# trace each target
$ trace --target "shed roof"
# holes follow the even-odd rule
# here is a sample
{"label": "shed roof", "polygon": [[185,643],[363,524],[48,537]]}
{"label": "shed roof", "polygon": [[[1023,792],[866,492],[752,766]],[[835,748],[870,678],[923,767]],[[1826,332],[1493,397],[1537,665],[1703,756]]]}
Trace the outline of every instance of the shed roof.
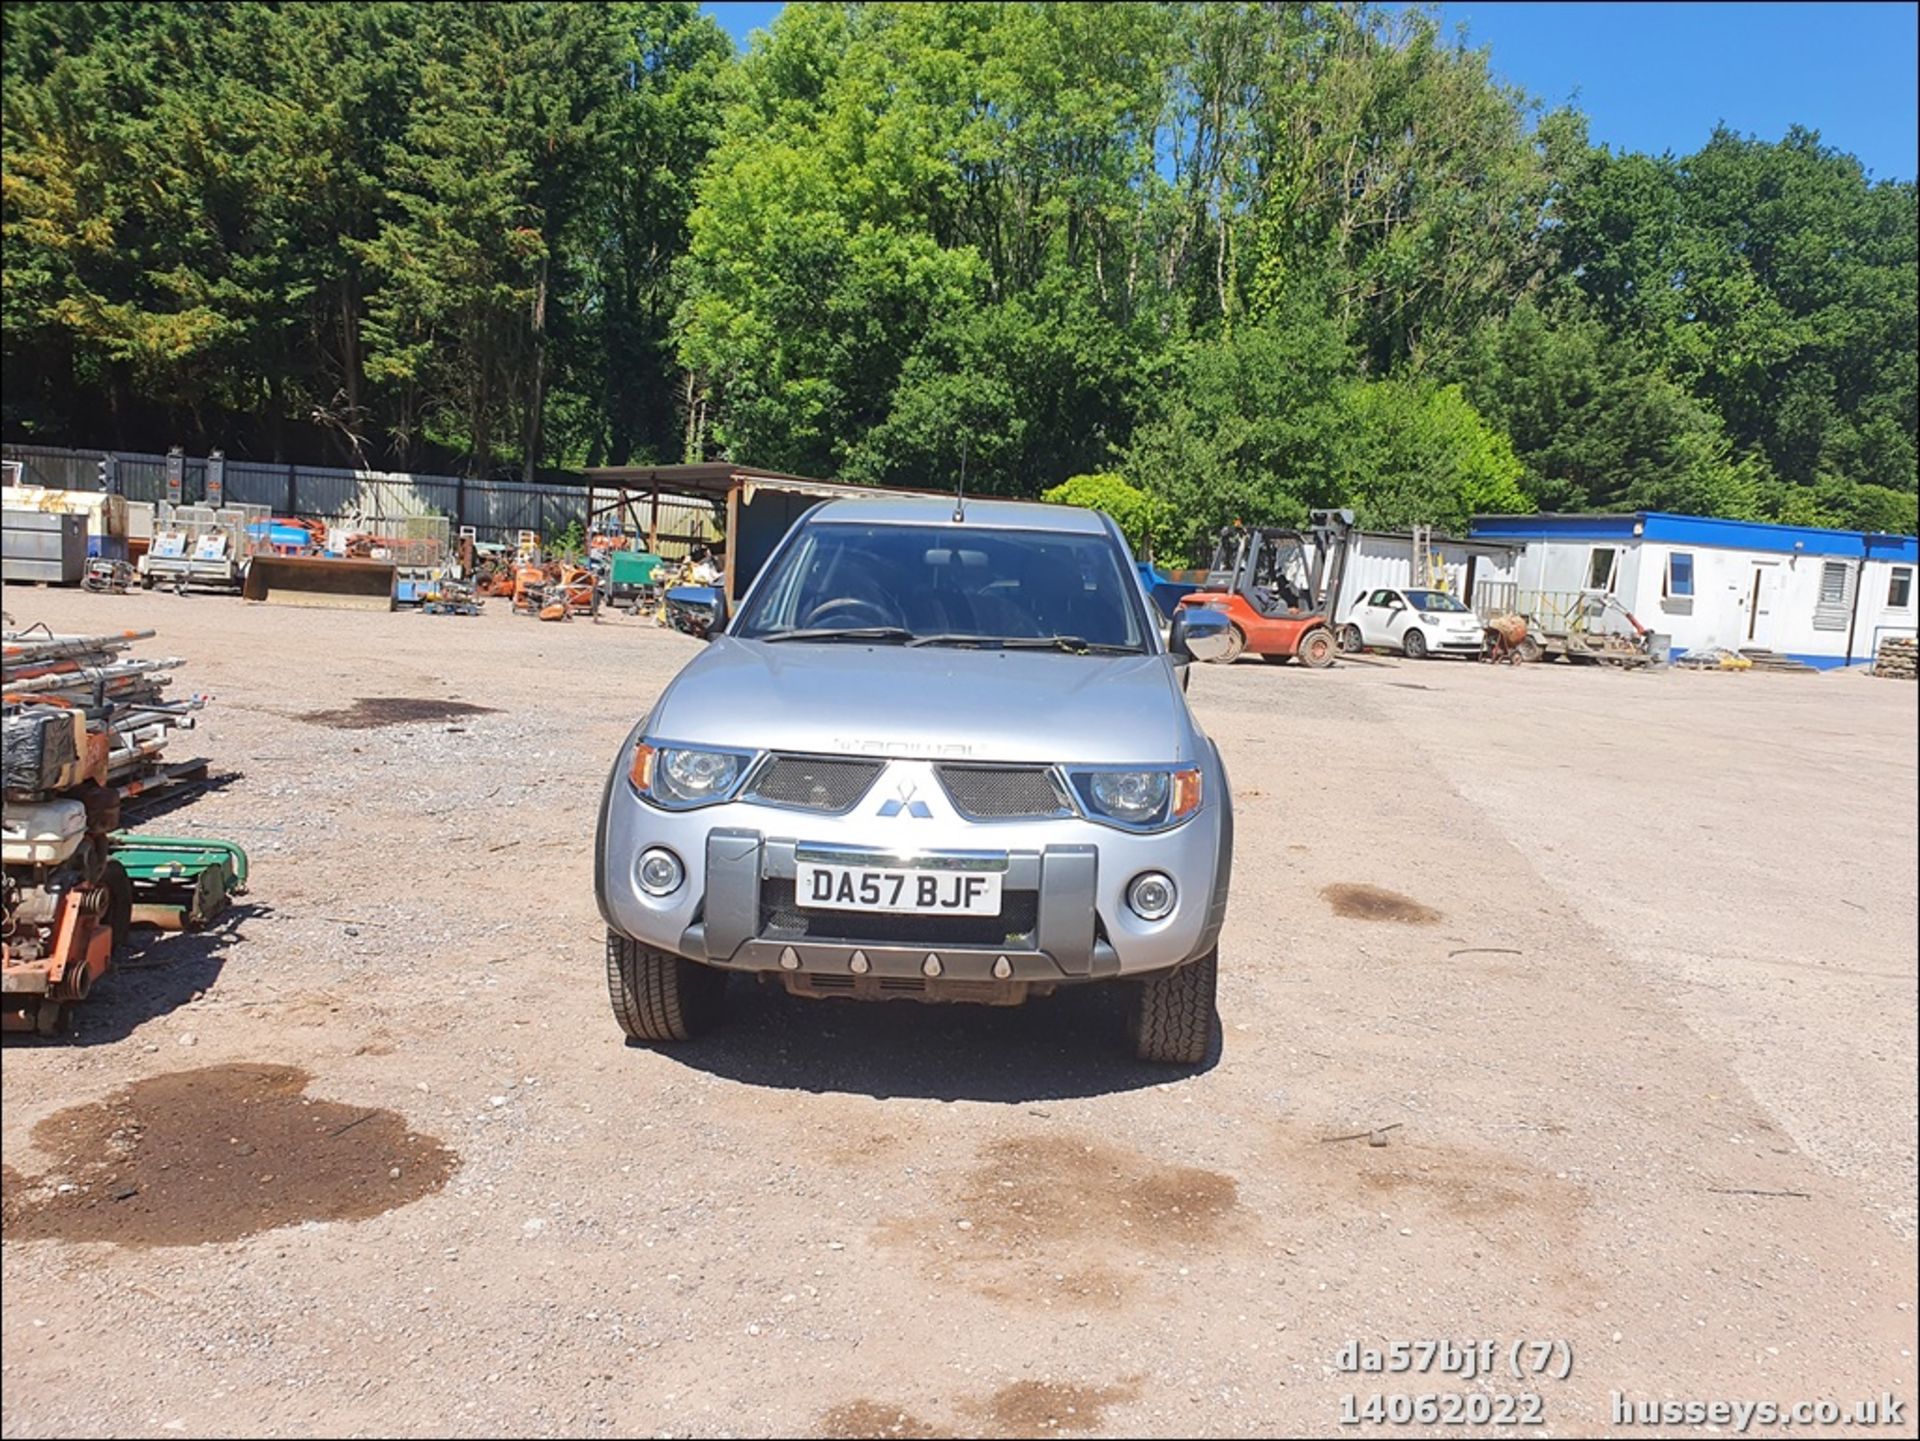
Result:
{"label": "shed roof", "polygon": [[[650,489],[657,486],[664,492],[703,498],[724,498],[736,485],[747,484],[777,490],[828,497],[849,496],[872,496],[881,492],[875,487],[829,481],[728,462],[712,462],[692,464],[590,467],[583,472],[594,486],[620,486]],[[901,490],[905,494],[933,494],[938,492]]]}

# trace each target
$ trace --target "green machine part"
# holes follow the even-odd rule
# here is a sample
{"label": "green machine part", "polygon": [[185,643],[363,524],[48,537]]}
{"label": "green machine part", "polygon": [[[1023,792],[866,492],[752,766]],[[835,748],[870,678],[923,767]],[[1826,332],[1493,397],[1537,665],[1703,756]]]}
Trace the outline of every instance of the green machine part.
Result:
{"label": "green machine part", "polygon": [[211,920],[225,909],[231,897],[245,890],[249,869],[246,852],[235,843],[201,838],[159,836],[117,832],[111,838],[113,859],[121,865],[132,884],[135,921],[159,925],[168,929],[195,928]]}
{"label": "green machine part", "polygon": [[657,572],[663,563],[662,557],[645,551],[612,551],[609,578],[614,586],[647,586],[653,583]]}

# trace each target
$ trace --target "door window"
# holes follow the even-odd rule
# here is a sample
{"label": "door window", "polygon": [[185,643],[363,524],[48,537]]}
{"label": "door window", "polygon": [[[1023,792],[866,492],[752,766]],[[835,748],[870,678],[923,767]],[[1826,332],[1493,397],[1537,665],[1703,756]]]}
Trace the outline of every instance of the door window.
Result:
{"label": "door window", "polygon": [[1618,552],[1614,547],[1594,547],[1591,552],[1589,574],[1587,584],[1587,589],[1610,592],[1614,589]]}
{"label": "door window", "polygon": [[1675,551],[1669,553],[1663,588],[1663,597],[1691,599],[1694,594],[1694,555],[1689,552]]}

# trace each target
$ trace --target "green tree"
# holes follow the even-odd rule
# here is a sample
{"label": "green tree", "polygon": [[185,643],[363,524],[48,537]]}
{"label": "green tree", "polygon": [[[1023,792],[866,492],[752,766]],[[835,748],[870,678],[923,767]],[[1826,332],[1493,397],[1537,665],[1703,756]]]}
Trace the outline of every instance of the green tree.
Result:
{"label": "green tree", "polygon": [[1140,196],[1159,192],[1152,141],[1166,77],[1159,57],[1174,15],[1166,6],[878,5],[788,8],[742,71],[740,93],[699,189],[679,324],[682,356],[713,419],[712,444],[760,462],[878,482],[943,482],[957,471],[963,435],[980,489],[1022,494],[1099,463],[1128,430],[1136,363],[1159,321]]}
{"label": "green tree", "polygon": [[1502,431],[1488,425],[1456,386],[1437,386],[1416,379],[1346,382],[1338,396],[1337,435],[1328,446],[1334,457],[1331,495],[1354,509],[1360,525],[1395,529],[1422,522],[1463,534],[1473,514],[1522,512],[1531,508],[1519,485],[1525,470]]}
{"label": "green tree", "polygon": [[1765,464],[1753,457],[1737,462],[1717,416],[1666,374],[1658,361],[1632,340],[1618,338],[1570,302],[1556,317],[1525,301],[1507,319],[1488,324],[1466,348],[1457,369],[1465,394],[1486,417],[1505,431],[1526,470],[1521,485],[1532,508],[1565,510],[1651,508],[1755,519],[1761,511],[1757,483],[1765,477]]}
{"label": "green tree", "polygon": [[1141,422],[1126,453],[1125,474],[1167,504],[1173,518],[1168,548],[1191,557],[1206,554],[1212,536],[1229,523],[1298,525],[1312,506],[1341,502],[1334,479],[1340,437],[1340,387],[1353,366],[1336,321],[1307,305],[1236,328],[1228,338],[1190,340],[1178,348],[1153,390],[1158,397],[1155,414]]}
{"label": "green tree", "polygon": [[[1678,160],[1591,151],[1577,167],[1557,209],[1564,266],[1606,322],[1651,348],[1674,377],[1718,415],[1735,450],[1763,455],[1767,470],[1790,486],[1826,486],[1839,514],[1855,508],[1832,488],[1871,485],[1906,493],[1920,485],[1916,469],[1917,242],[1920,214],[1913,183],[1869,182],[1857,160],[1822,145],[1816,133],[1794,127],[1778,144],[1744,138],[1722,129],[1698,152]],[[1766,490],[1777,512],[1788,491]]]}
{"label": "green tree", "polygon": [[1167,532],[1172,516],[1165,502],[1130,484],[1116,471],[1071,476],[1064,482],[1043,492],[1040,498],[1044,501],[1096,510],[1111,516],[1137,554],[1151,554],[1157,539]]}

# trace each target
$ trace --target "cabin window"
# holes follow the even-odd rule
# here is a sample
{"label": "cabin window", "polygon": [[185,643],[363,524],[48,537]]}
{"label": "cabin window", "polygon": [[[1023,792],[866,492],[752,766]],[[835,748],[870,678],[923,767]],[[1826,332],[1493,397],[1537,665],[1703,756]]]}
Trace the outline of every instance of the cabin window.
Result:
{"label": "cabin window", "polygon": [[1846,561],[1823,561],[1819,582],[1818,598],[1812,623],[1815,630],[1844,631],[1848,625],[1856,575],[1855,568]]}
{"label": "cabin window", "polygon": [[1612,547],[1594,547],[1591,553],[1587,589],[1611,592],[1614,588],[1618,551]]}
{"label": "cabin window", "polygon": [[1838,605],[1844,603],[1846,587],[1846,567],[1844,562],[1824,562],[1820,586],[1820,604],[1825,605]]}
{"label": "cabin window", "polygon": [[1694,555],[1689,552],[1674,551],[1669,553],[1662,597],[1690,599],[1694,594]]}
{"label": "cabin window", "polygon": [[1914,571],[1912,567],[1895,567],[1891,570],[1887,602],[1887,606],[1892,609],[1906,609],[1911,605]]}

